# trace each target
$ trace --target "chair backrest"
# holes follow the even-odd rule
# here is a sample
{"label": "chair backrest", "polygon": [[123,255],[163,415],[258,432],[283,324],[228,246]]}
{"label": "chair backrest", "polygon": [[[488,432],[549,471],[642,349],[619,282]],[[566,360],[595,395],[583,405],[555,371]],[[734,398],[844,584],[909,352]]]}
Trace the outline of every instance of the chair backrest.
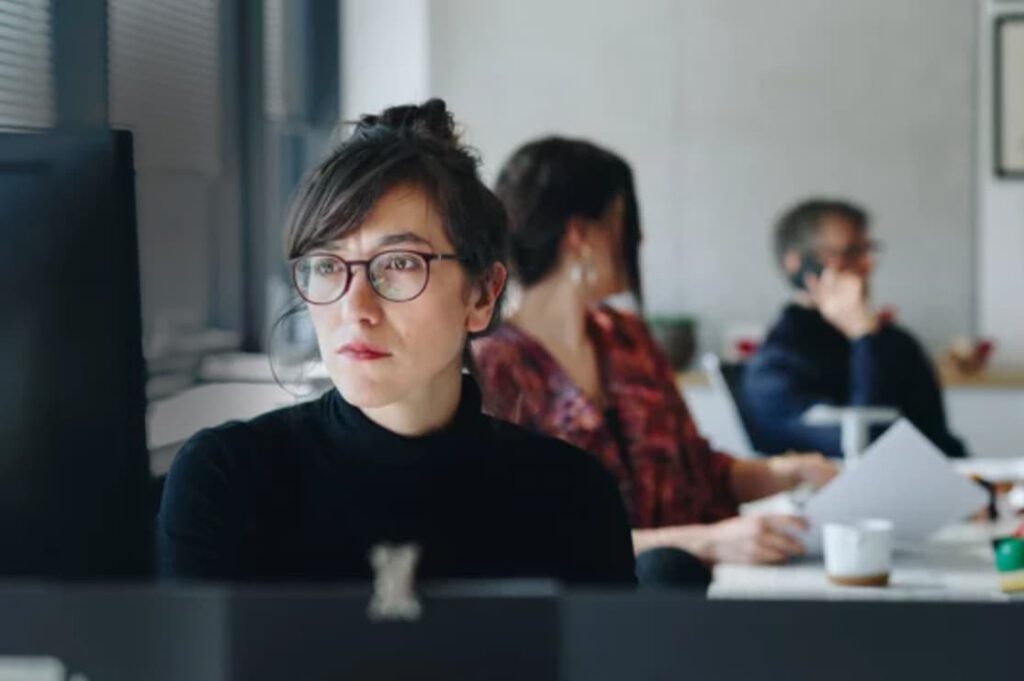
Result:
{"label": "chair backrest", "polygon": [[164,474],[155,476],[151,480],[151,485],[150,489],[151,495],[151,511],[154,518],[158,515],[162,501],[167,475]]}
{"label": "chair backrest", "polygon": [[717,420],[718,427],[730,431],[725,439],[739,444],[739,451],[729,451],[732,455],[752,457],[758,455],[754,447],[748,417],[742,408],[741,388],[744,368],[742,363],[723,362],[714,353],[707,353],[702,357],[701,364],[718,399],[720,413]]}

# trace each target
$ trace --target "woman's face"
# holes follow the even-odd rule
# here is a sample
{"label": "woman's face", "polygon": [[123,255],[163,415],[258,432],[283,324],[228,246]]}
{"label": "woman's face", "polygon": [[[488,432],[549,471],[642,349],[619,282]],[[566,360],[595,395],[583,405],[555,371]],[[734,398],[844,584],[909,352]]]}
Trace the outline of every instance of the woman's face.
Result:
{"label": "woman's face", "polygon": [[618,195],[609,205],[604,214],[586,230],[585,242],[590,250],[591,261],[596,277],[592,284],[588,289],[588,297],[592,303],[622,291],[627,285],[625,269],[623,242],[624,228],[625,201],[623,195]]}
{"label": "woman's face", "polygon": [[[337,301],[324,305],[307,304],[316,332],[321,357],[333,381],[347,402],[361,408],[379,408],[407,400],[429,399],[432,389],[459,375],[467,332],[483,331],[490,321],[495,300],[472,285],[458,260],[429,260],[429,279],[421,294],[407,302],[392,302],[381,297],[370,285],[365,266],[350,268],[348,291]],[[330,253],[347,261],[366,260],[381,252],[400,250],[434,254],[454,254],[454,248],[445,233],[440,216],[420,188],[401,184],[382,195],[361,227],[353,233],[311,253]]]}

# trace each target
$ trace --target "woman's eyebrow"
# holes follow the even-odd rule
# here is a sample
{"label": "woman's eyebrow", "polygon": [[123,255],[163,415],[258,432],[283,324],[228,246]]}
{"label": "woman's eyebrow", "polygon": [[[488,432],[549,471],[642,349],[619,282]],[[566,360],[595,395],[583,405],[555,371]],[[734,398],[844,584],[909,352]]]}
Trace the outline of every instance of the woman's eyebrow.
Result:
{"label": "woman's eyebrow", "polygon": [[379,239],[376,244],[376,248],[380,248],[402,243],[411,243],[422,244],[427,246],[433,248],[432,243],[427,239],[419,235],[409,231],[387,235]]}
{"label": "woman's eyebrow", "polygon": [[[399,244],[421,244],[426,246],[433,250],[433,244],[428,239],[410,231],[406,231],[386,235],[377,240],[372,249],[377,250],[389,246]],[[332,252],[343,252],[347,250],[346,245],[351,242],[346,239],[338,239],[321,243],[313,247],[313,250]]]}

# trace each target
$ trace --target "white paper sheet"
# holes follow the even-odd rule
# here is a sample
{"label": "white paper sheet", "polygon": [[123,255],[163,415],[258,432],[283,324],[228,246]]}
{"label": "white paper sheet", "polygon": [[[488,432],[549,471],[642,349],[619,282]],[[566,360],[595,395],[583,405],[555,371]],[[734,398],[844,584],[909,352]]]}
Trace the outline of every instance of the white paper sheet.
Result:
{"label": "white paper sheet", "polygon": [[981,487],[957,472],[943,453],[924,436],[906,419],[901,419],[869,447],[852,470],[846,470],[807,502],[804,512],[812,527],[806,541],[808,552],[820,553],[821,529],[826,522],[845,522],[868,518],[883,518],[893,521],[896,541],[903,543],[916,543],[947,524],[963,520],[987,504],[989,496]]}

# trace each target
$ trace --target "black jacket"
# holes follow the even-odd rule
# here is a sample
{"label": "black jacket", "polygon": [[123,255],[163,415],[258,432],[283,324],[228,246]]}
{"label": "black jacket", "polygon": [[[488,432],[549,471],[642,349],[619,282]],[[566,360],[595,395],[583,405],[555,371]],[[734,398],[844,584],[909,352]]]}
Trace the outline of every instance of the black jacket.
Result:
{"label": "black jacket", "polygon": [[964,445],[948,431],[941,392],[933,367],[919,344],[905,331],[894,325],[885,325],[877,332],[851,342],[813,309],[789,305],[745,369],[740,399],[753,431],[751,435],[755,449],[771,455],[788,450],[819,451],[831,457],[842,457],[839,427],[808,426],[800,418],[807,409],[816,404],[843,406],[886,406],[896,408],[949,457],[966,457]]}

